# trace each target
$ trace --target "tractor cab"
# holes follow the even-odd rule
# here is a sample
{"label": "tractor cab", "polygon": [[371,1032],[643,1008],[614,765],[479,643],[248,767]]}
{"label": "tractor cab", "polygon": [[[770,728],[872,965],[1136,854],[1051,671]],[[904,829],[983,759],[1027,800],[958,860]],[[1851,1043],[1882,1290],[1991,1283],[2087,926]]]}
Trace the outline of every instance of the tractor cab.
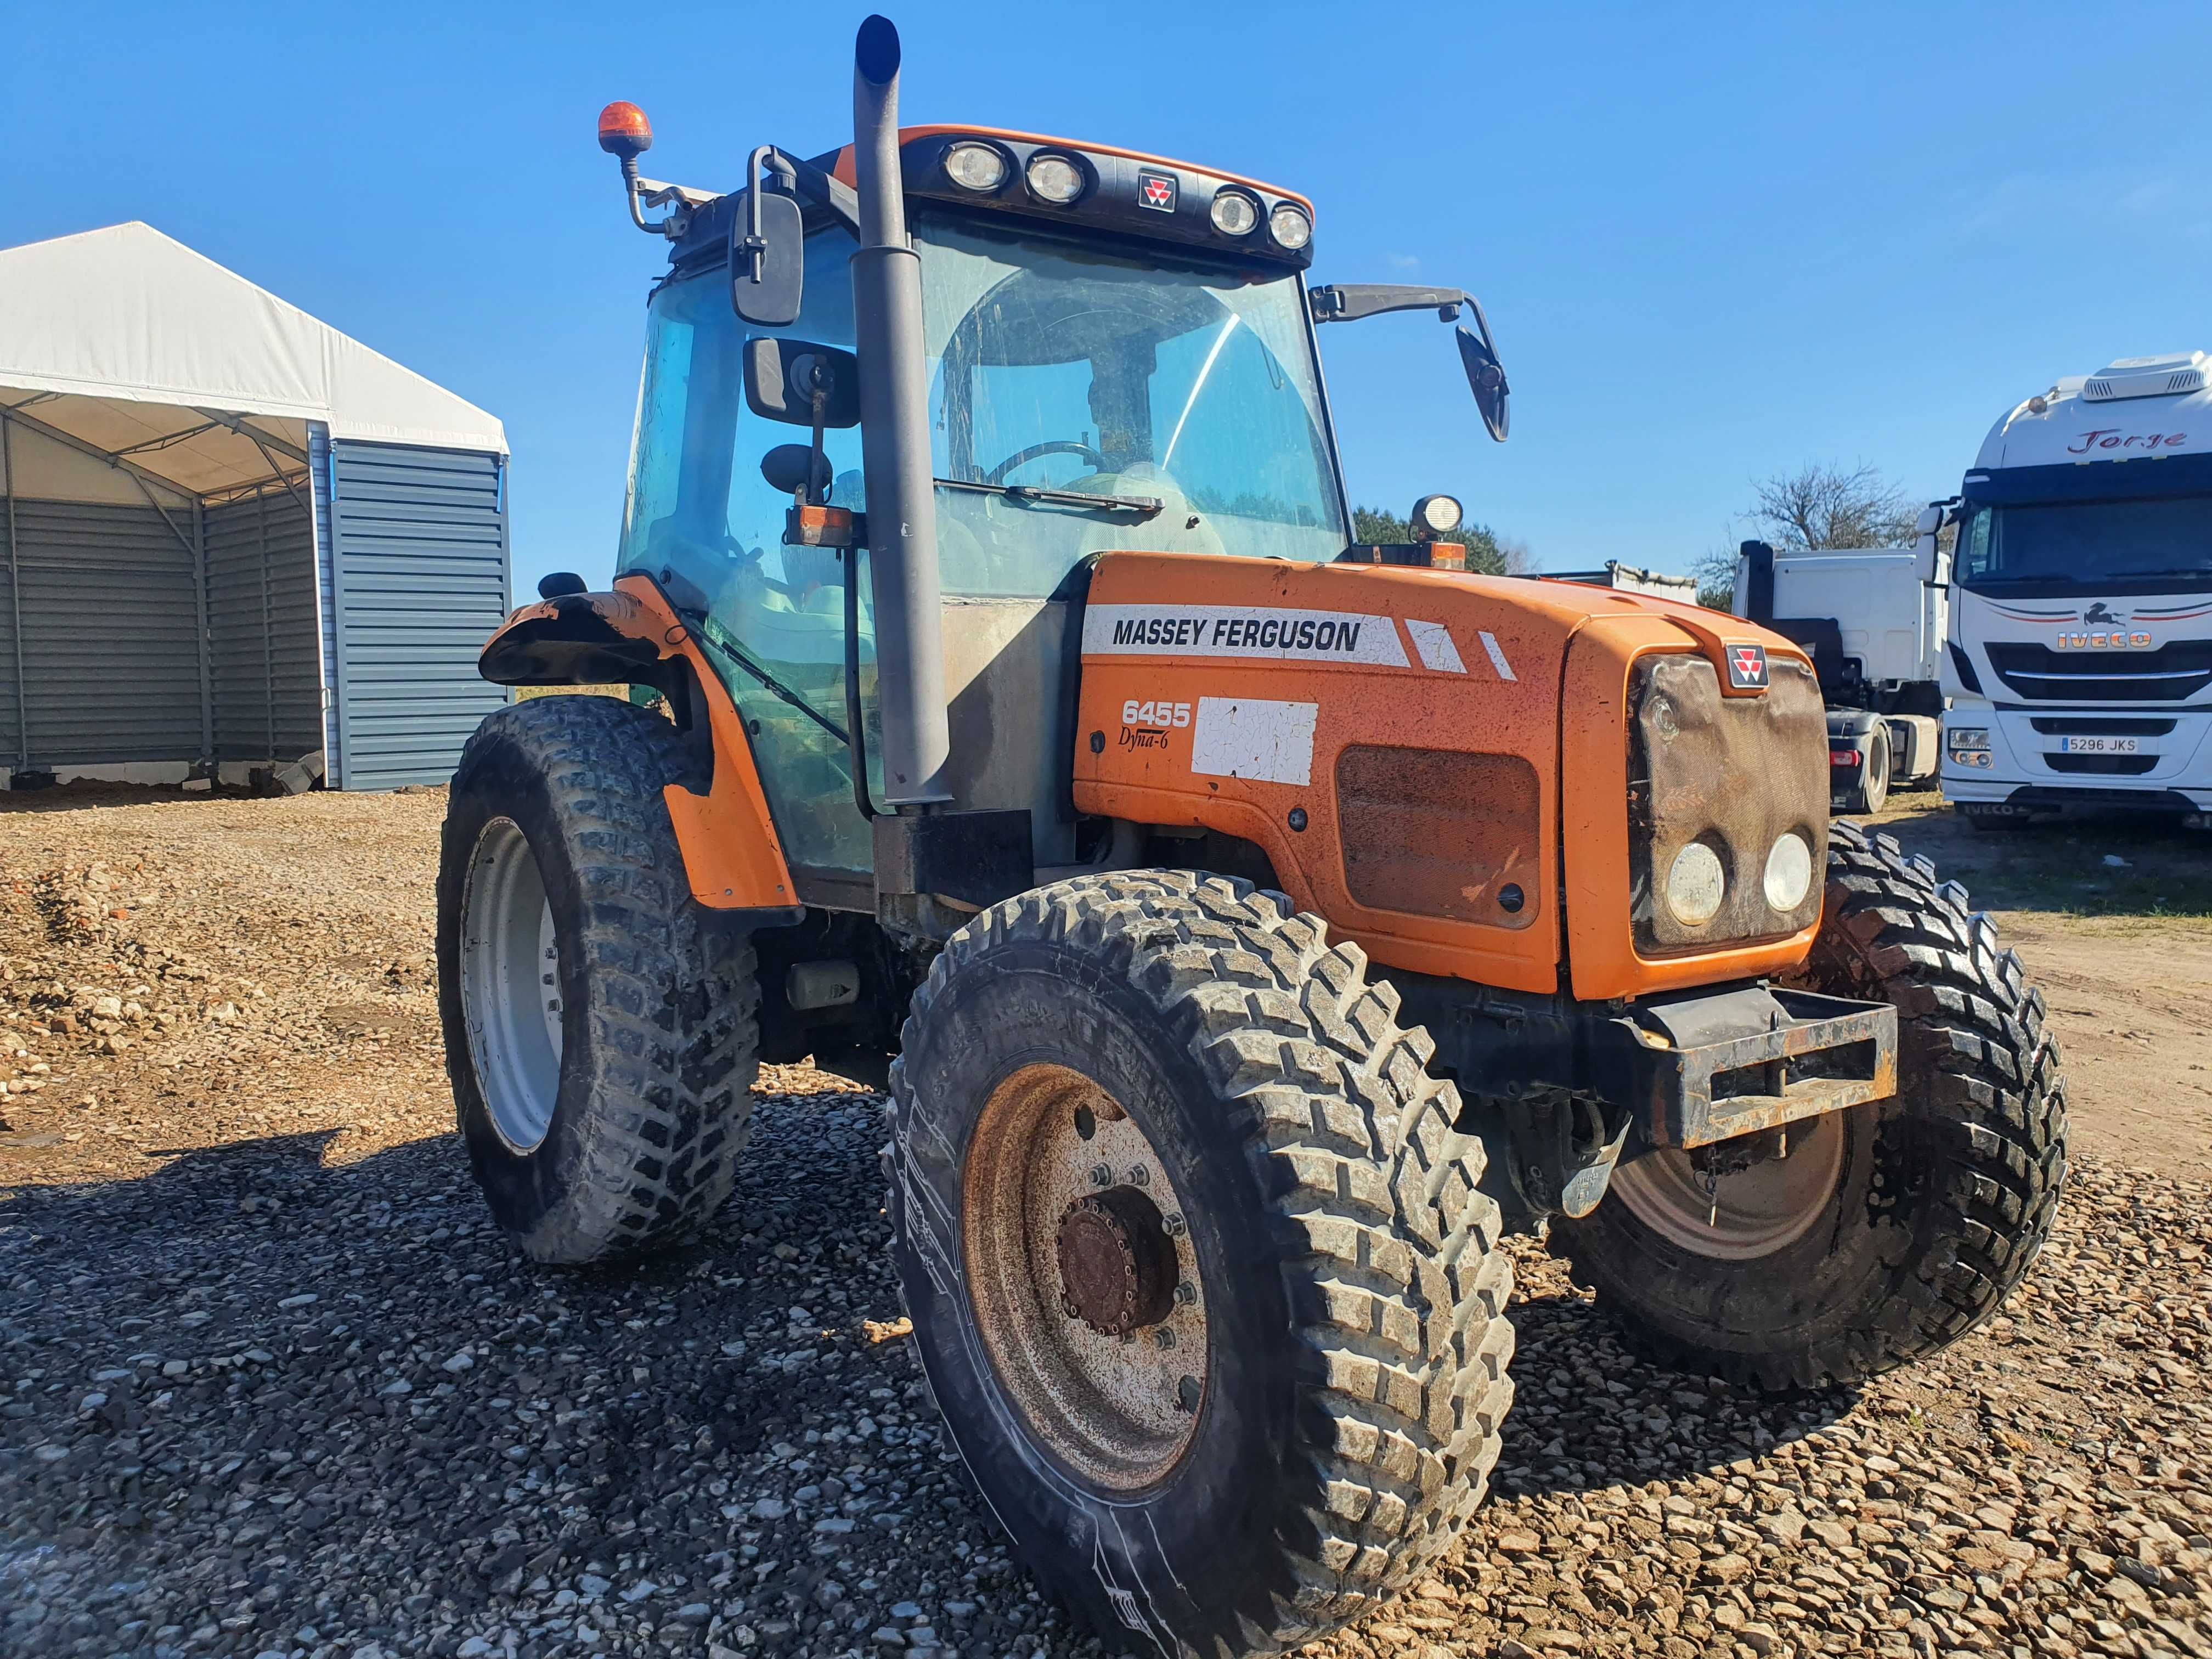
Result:
{"label": "tractor cab", "polygon": [[[1069,866],[1081,854],[1057,738],[1068,723],[1066,627],[1091,556],[1129,549],[1328,563],[1352,543],[1350,516],[1316,349],[1315,318],[1335,314],[1304,283],[1313,229],[1310,204],[1278,189],[1122,151],[981,130],[918,128],[899,135],[911,241],[920,264],[921,340],[941,592],[952,796],[968,808],[1027,808],[1036,866]],[[754,187],[800,207],[777,299],[798,292],[787,321],[743,316],[750,201],[739,191],[671,216],[672,268],[653,289],[619,568],[696,594],[708,620],[702,633],[760,750],[762,778],[794,866],[867,880],[872,854],[865,805],[884,797],[870,555],[844,519],[865,510],[867,482],[855,399],[826,411],[816,462],[792,456],[793,437],[812,431],[811,399],[759,385],[765,363],[822,362],[856,380],[849,150],[798,163],[768,155]],[[812,497],[852,545],[805,544],[792,535],[794,497]],[[1458,295],[1413,289],[1408,304],[1455,310]],[[862,735],[846,732],[848,653]],[[854,789],[854,754],[870,768],[867,797]]]}

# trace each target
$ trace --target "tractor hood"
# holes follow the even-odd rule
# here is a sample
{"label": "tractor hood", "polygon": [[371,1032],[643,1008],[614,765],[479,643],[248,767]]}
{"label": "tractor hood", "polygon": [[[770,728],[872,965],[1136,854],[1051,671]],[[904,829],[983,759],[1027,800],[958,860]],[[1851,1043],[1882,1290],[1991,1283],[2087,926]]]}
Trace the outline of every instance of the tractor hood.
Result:
{"label": "tractor hood", "polygon": [[[1535,992],[1557,989],[1570,933],[1577,936],[1576,994],[1607,996],[1778,970],[1800,960],[1810,931],[1794,915],[1747,940],[1632,938],[1632,709],[1646,658],[1701,658],[1703,743],[1743,762],[1730,771],[1761,798],[1764,770],[1779,766],[1790,777],[1785,812],[1825,844],[1826,737],[1808,662],[1795,644],[1735,618],[1649,596],[1400,566],[1314,565],[1215,556],[1110,553],[1098,561],[1082,617],[1082,690],[1073,764],[1079,810],[1219,831],[1260,845],[1300,906],[1353,919],[1350,931],[1379,961]],[[1808,788],[1821,810],[1799,811]]]}

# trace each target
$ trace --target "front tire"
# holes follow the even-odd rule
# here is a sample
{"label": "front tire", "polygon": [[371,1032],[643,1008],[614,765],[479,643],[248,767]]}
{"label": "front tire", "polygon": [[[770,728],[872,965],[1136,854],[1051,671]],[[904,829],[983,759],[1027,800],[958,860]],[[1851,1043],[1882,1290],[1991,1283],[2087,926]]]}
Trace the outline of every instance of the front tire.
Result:
{"label": "front tire", "polygon": [[1985,915],[1970,914],[1957,884],[1937,884],[1926,860],[1906,860],[1894,839],[1844,823],[1832,826],[1824,921],[1800,980],[1810,990],[1893,1003],[1899,1011],[1899,1088],[1894,1097],[1791,1126],[1790,1155],[1709,1177],[1681,1152],[1654,1151],[1616,1170],[1606,1200],[1584,1221],[1553,1223],[1553,1244],[1645,1351],[1678,1368],[1774,1390],[1854,1382],[1936,1352],[1989,1316],[2027,1271],[2049,1233],[2065,1173],[2066,1107],[2056,1045],[2045,1029],[2045,1003]]}
{"label": "front tire", "polygon": [[1363,953],[1249,884],[1173,871],[1090,876],[1030,892],[984,913],[951,939],[915,1001],[895,1068],[889,1166],[895,1261],[929,1383],[970,1472],[1032,1570],[1114,1644],[1166,1655],[1262,1652],[1297,1645],[1359,1615],[1447,1548],[1481,1496],[1510,1398],[1509,1271],[1494,1202],[1477,1191],[1482,1147],[1455,1132],[1456,1091],[1427,1073],[1428,1037],[1395,1024],[1395,994],[1366,982]]}
{"label": "front tire", "polygon": [[692,897],[661,788],[683,775],[684,751],[667,720],[606,696],[549,696],[509,706],[487,719],[467,744],[451,787],[437,890],[441,1015],[459,1125],[477,1181],[498,1223],[533,1261],[574,1264],[651,1251],[702,1224],[730,1194],[746,1135],[757,1052],[757,988],[750,940],[725,933]]}

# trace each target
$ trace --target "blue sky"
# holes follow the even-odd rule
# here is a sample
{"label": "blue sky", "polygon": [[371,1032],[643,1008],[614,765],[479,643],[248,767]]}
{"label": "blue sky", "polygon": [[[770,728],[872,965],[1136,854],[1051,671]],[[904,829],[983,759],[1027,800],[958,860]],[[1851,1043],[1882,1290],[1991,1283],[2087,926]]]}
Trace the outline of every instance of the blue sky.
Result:
{"label": "blue sky", "polygon": [[[2198,6],[1774,7],[1217,4],[952,5],[913,0],[891,10],[907,41],[906,118],[1025,128],[1152,149],[1297,188],[1318,203],[1316,279],[1449,282],[1483,295],[1516,389],[1512,441],[1484,438],[1440,325],[1416,314],[1325,331],[1324,350],[1353,496],[1401,510],[1423,490],[1446,489],[1554,570],[1617,559],[1674,570],[1730,538],[1756,478],[1812,460],[1871,464],[1919,496],[1949,494],[1990,422],[2016,398],[2118,356],[2212,346],[2212,117],[2195,68],[2212,56],[2212,11]],[[663,260],[659,244],[631,230],[591,124],[609,98],[642,103],[656,125],[647,173],[720,188],[760,141],[811,154],[848,137],[853,5],[317,7],[17,6],[5,26],[0,94],[16,140],[0,173],[0,245],[140,217],[502,416],[514,449],[517,589],[558,567],[605,575],[617,526],[647,286]]]}

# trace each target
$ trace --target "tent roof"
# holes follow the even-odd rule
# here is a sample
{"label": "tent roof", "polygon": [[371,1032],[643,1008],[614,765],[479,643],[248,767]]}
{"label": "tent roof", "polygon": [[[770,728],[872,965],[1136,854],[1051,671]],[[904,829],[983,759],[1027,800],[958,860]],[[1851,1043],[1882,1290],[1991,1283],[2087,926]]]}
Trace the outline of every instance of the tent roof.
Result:
{"label": "tent roof", "polygon": [[275,462],[304,446],[306,422],[325,422],[333,436],[505,454],[508,450],[501,421],[143,223],[136,222],[0,251],[0,400],[59,442],[76,441],[197,495],[239,487],[275,476]]}

